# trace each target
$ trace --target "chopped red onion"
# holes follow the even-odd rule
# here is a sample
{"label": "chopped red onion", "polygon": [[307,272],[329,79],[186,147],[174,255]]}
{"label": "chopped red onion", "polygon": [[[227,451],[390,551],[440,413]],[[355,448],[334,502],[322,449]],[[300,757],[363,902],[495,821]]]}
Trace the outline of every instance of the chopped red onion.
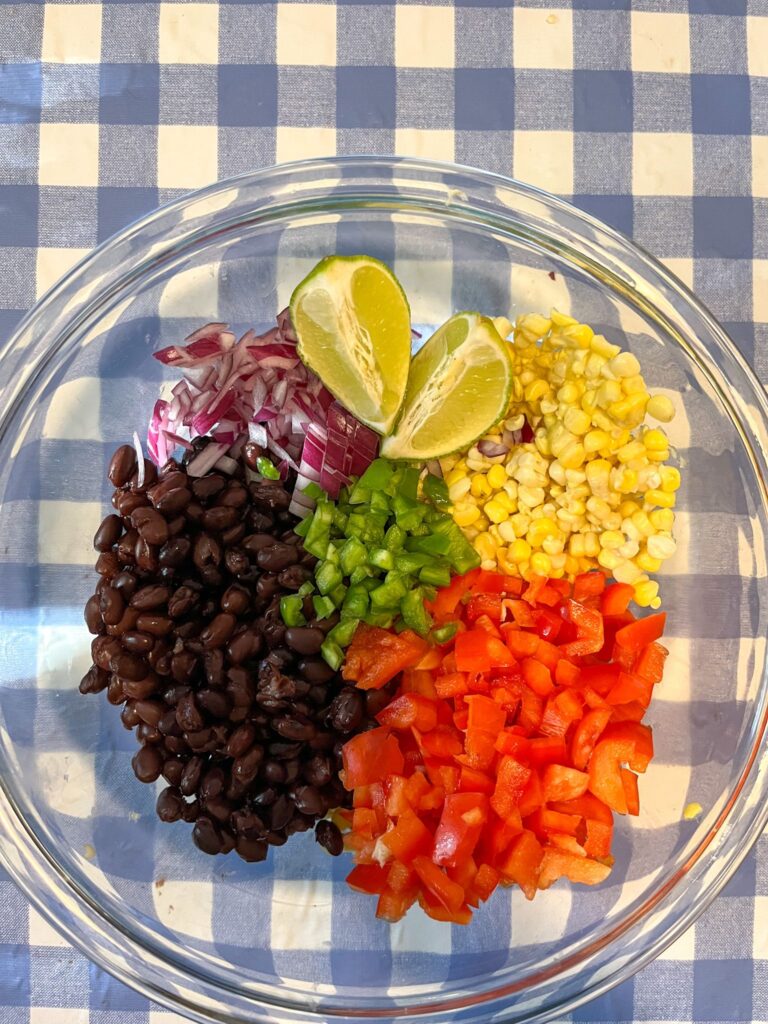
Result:
{"label": "chopped red onion", "polygon": [[478,444],[478,450],[485,456],[491,458],[506,455],[510,449],[504,444],[495,442],[488,440],[481,440]]}
{"label": "chopped red onion", "polygon": [[221,443],[211,442],[192,459],[191,459],[186,468],[189,476],[196,477],[201,477],[214,467],[221,457],[226,453],[228,446]]}
{"label": "chopped red onion", "polygon": [[145,479],[145,463],[142,445],[137,432],[133,431],[133,444],[136,452],[137,462],[137,487],[140,488],[143,486]]}

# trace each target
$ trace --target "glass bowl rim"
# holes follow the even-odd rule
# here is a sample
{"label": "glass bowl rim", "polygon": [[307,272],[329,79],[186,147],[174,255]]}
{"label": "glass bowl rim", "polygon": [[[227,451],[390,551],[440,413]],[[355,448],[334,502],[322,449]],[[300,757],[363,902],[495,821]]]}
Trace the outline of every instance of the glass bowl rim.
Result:
{"label": "glass bowl rim", "polygon": [[[676,876],[623,923],[545,973],[502,987],[475,984],[454,997],[437,993],[418,1005],[404,1006],[369,998],[346,1008],[338,999],[297,992],[289,1000],[269,985],[239,990],[159,953],[120,926],[74,884],[25,822],[3,778],[0,783],[0,862],[36,909],[90,959],[117,978],[160,1004],[203,1020],[255,1021],[254,1010],[287,1011],[290,1020],[320,1020],[329,1016],[351,1021],[411,1016],[426,1021],[446,1020],[455,1011],[481,1007],[488,1016],[502,1014],[506,1006],[513,1015],[494,1019],[540,1021],[575,1008],[631,976],[686,930],[730,879],[768,822],[768,799],[760,803],[727,850],[721,852],[723,825],[755,787],[768,797],[768,782],[758,770],[768,713],[764,672],[750,756],[719,820]],[[444,216],[462,209],[482,215],[481,222],[508,229],[529,215],[497,201],[493,217],[463,190],[468,186],[537,204],[543,211],[565,219],[567,226],[547,224],[547,228],[574,233],[576,245],[628,259],[641,275],[637,281],[587,257],[589,263],[605,272],[603,284],[612,279],[640,296],[639,285],[649,283],[684,304],[686,316],[700,321],[719,355],[746,378],[749,402],[738,393],[730,403],[747,416],[760,455],[752,460],[766,502],[766,457],[768,449],[768,398],[752,370],[707,308],[671,272],[629,238],[567,202],[537,188],[504,176],[456,164],[418,159],[364,155],[303,160],[246,172],[184,195],[156,209],[101,244],[80,261],[36,302],[0,350],[0,369],[14,348],[25,343],[42,317],[85,285],[90,270],[115,256],[125,242],[138,240],[146,229],[213,196],[243,187],[267,192],[300,175],[307,186],[323,184],[332,168],[343,172],[334,189],[340,191],[358,175],[362,190],[353,192],[354,206],[364,207],[367,188],[377,200],[398,170],[424,189],[439,180],[457,185],[442,202]],[[577,994],[542,1002],[534,1012],[520,1017],[506,1001],[523,987],[530,994],[567,969],[600,967],[598,954],[649,917],[655,930],[641,955],[598,977]],[[675,917],[673,896],[682,877],[698,871],[697,879],[709,868],[700,896]],[[31,379],[35,364],[9,395],[0,394],[0,416],[6,415]],[[702,343],[700,355],[711,376],[712,364]],[[280,210],[302,210],[288,199]],[[98,290],[88,309],[98,306]],[[228,996],[240,1005],[222,1002]],[[715,366],[715,377],[725,377]],[[710,854],[719,853],[719,865]]]}

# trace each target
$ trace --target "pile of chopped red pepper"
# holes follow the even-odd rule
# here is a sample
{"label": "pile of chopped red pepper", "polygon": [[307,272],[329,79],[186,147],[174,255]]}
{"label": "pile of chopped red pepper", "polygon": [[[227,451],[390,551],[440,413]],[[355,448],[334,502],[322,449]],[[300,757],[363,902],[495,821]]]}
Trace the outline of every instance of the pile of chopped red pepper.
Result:
{"label": "pile of chopped red pepper", "polygon": [[637,772],[644,772],[653,755],[652,730],[641,722],[664,667],[667,651],[659,642],[666,618],[663,612],[637,620],[629,610],[632,586],[608,582],[601,572],[586,573],[574,580],[521,579],[476,569],[439,591],[429,609],[437,625],[456,624],[453,639],[435,648],[410,631],[397,633],[361,624],[349,649],[343,675],[364,689],[380,688],[401,673],[397,696],[377,716],[379,727],[354,737],[344,746],[344,785],[354,791],[345,844],[357,861],[347,880],[356,890],[378,895],[377,917],[397,922],[416,900],[431,918],[465,924],[499,884],[517,884],[529,899],[561,877],[589,885],[603,881],[610,873],[613,814],[639,813]]}

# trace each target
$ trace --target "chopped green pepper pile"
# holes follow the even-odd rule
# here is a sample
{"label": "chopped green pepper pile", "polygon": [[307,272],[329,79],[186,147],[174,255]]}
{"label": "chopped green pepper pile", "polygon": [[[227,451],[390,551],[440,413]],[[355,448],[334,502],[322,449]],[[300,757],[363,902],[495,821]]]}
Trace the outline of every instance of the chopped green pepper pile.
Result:
{"label": "chopped green pepper pile", "polygon": [[[321,652],[327,663],[337,670],[343,661],[343,650],[351,641],[358,623],[413,630],[424,637],[432,630],[432,621],[423,603],[434,596],[434,588],[448,585],[452,573],[463,574],[479,565],[480,558],[446,510],[450,504],[445,481],[428,473],[422,480],[419,469],[379,459],[374,460],[361,477],[342,490],[334,503],[317,485],[311,484],[305,491],[316,503],[316,510],[296,527],[306,550],[318,558],[314,583],[306,583],[297,594],[281,599],[281,614],[287,626],[303,625],[303,599],[312,593],[315,615],[319,620],[340,612],[340,621],[328,633]],[[445,643],[449,637],[435,635],[434,640]]]}

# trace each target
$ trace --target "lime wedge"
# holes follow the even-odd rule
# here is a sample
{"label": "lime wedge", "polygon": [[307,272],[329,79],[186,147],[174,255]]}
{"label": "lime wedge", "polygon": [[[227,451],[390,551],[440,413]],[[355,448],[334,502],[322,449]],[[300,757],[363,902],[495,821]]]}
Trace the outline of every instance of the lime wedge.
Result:
{"label": "lime wedge", "polygon": [[507,343],[502,340],[490,319],[476,312],[463,312],[455,315],[437,330],[412,360],[404,401],[395,429],[381,444],[381,456],[393,459],[417,461],[442,456],[467,447],[505,416],[510,400],[513,370]]}
{"label": "lime wedge", "polygon": [[291,319],[298,338],[298,354],[307,367],[316,373],[328,390],[363,423],[382,434],[390,430],[401,405],[407,382],[411,348],[410,309],[400,284],[386,265],[368,256],[329,256],[322,260],[296,288],[290,302]]}

